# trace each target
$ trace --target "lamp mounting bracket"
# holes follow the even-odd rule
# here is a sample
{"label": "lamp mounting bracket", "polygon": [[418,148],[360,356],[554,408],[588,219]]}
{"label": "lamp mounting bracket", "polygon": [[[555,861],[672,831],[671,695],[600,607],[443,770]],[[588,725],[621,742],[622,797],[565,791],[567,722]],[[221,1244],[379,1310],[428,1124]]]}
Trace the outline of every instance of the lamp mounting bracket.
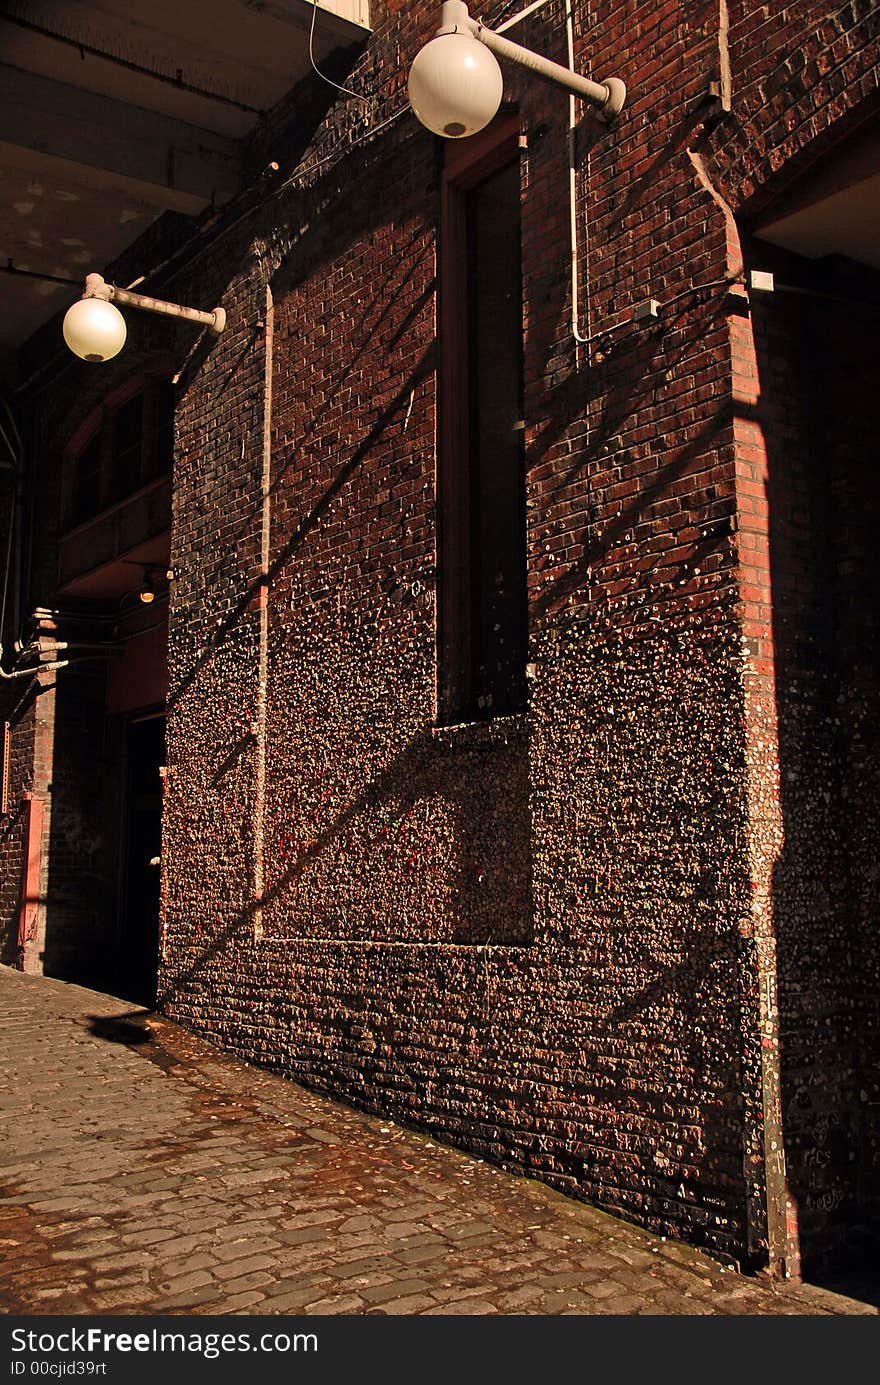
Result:
{"label": "lamp mounting bracket", "polygon": [[226,323],[226,313],[224,308],[218,307],[208,312],[164,301],[107,283],[99,273],[91,273],[86,276],[83,298],[95,298],[163,315],[177,317],[206,326],[209,330],[218,335],[224,330]]}
{"label": "lamp mounting bracket", "polygon": [[471,17],[463,0],[445,0],[441,7],[441,26],[437,32],[437,36],[455,33],[469,33],[498,57],[503,58],[531,71],[536,76],[551,83],[588,102],[597,108],[597,116],[607,123],[613,121],[623,108],[626,97],[626,84],[618,78],[608,78],[598,82],[586,77],[502,36]]}

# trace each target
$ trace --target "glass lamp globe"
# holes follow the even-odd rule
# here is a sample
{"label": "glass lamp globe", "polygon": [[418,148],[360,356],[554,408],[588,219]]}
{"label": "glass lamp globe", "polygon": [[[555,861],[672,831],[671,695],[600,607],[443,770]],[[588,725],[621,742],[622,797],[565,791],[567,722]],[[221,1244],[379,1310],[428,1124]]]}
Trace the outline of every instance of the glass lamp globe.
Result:
{"label": "glass lamp globe", "polygon": [[435,134],[448,138],[460,138],[472,135],[485,127],[498,111],[503,91],[503,80],[500,68],[493,54],[471,34],[457,32],[437,36],[423,47],[416,56],[410,69],[408,91],[411,106],[419,121]]}
{"label": "glass lamp globe", "polygon": [[108,301],[95,297],[80,299],[71,306],[65,316],[62,329],[65,342],[74,354],[87,362],[104,362],[116,356],[123,347],[126,337],[126,325],[123,316],[115,306]]}

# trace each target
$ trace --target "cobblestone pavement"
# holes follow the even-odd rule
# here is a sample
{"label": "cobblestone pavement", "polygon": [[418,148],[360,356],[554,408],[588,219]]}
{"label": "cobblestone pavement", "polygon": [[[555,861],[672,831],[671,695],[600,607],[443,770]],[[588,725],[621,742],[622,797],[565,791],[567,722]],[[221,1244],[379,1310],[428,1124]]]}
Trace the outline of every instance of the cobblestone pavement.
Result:
{"label": "cobblestone pavement", "polygon": [[7,1136],[0,1159],[0,1307],[9,1314],[812,1314],[878,1313],[876,1307],[808,1286],[779,1285],[742,1278],[695,1251],[672,1244],[378,1117],[367,1116],[231,1058],[178,1027],[106,995],[0,968],[2,1114]]}

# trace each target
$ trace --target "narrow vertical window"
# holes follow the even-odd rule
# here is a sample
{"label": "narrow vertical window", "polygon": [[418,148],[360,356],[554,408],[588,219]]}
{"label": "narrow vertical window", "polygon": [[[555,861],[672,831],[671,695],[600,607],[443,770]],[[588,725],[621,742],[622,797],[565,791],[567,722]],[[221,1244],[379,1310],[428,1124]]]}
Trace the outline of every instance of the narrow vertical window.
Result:
{"label": "narrow vertical window", "polygon": [[159,377],[138,381],[140,388],[128,386],[121,402],[110,401],[99,412],[96,430],[87,444],[69,457],[66,465],[65,492],[62,506],[65,525],[70,528],[83,524],[170,472],[173,460],[174,414],[174,390],[171,381]]}
{"label": "narrow vertical window", "polygon": [[525,668],[527,639],[525,490],[521,424],[523,352],[520,244],[520,170],[518,140],[505,131],[502,138],[462,168],[460,155],[447,170],[444,186],[441,262],[441,307],[440,522],[439,701],[442,721],[492,718],[521,710],[526,700]]}
{"label": "narrow vertical window", "polygon": [[138,394],[118,409],[113,419],[112,462],[113,472],[109,499],[113,502],[123,498],[138,488],[141,482],[144,423],[144,394]]}
{"label": "narrow vertical window", "polygon": [[101,509],[101,504],[103,454],[105,450],[103,434],[99,431],[91,440],[76,459],[71,495],[69,520],[72,525],[76,525],[90,518]]}

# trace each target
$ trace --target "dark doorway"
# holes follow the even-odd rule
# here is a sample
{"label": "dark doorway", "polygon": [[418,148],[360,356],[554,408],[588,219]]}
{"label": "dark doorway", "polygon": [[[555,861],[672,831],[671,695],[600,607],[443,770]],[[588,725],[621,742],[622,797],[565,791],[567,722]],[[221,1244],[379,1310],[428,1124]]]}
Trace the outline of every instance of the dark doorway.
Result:
{"label": "dark doorway", "polygon": [[132,718],[128,726],[126,763],[120,901],[117,937],[118,975],[117,990],[122,997],[147,1006],[155,1004],[159,945],[160,867],[163,784],[160,770],[165,762],[165,718],[161,714],[143,718]]}
{"label": "dark doorway", "polygon": [[776,276],[776,293],[751,305],[760,395],[756,416],[767,448],[767,484],[780,791],[784,834],[773,877],[778,996],[780,1084],[790,1227],[796,1226],[803,1275],[842,1288],[848,1275],[860,1295],[877,1266],[880,1241],[880,943],[876,923],[880,909],[880,743],[876,734],[880,696],[880,570],[878,566],[880,389],[875,342],[880,313],[880,273],[839,255],[814,260],[755,242],[750,253]]}

